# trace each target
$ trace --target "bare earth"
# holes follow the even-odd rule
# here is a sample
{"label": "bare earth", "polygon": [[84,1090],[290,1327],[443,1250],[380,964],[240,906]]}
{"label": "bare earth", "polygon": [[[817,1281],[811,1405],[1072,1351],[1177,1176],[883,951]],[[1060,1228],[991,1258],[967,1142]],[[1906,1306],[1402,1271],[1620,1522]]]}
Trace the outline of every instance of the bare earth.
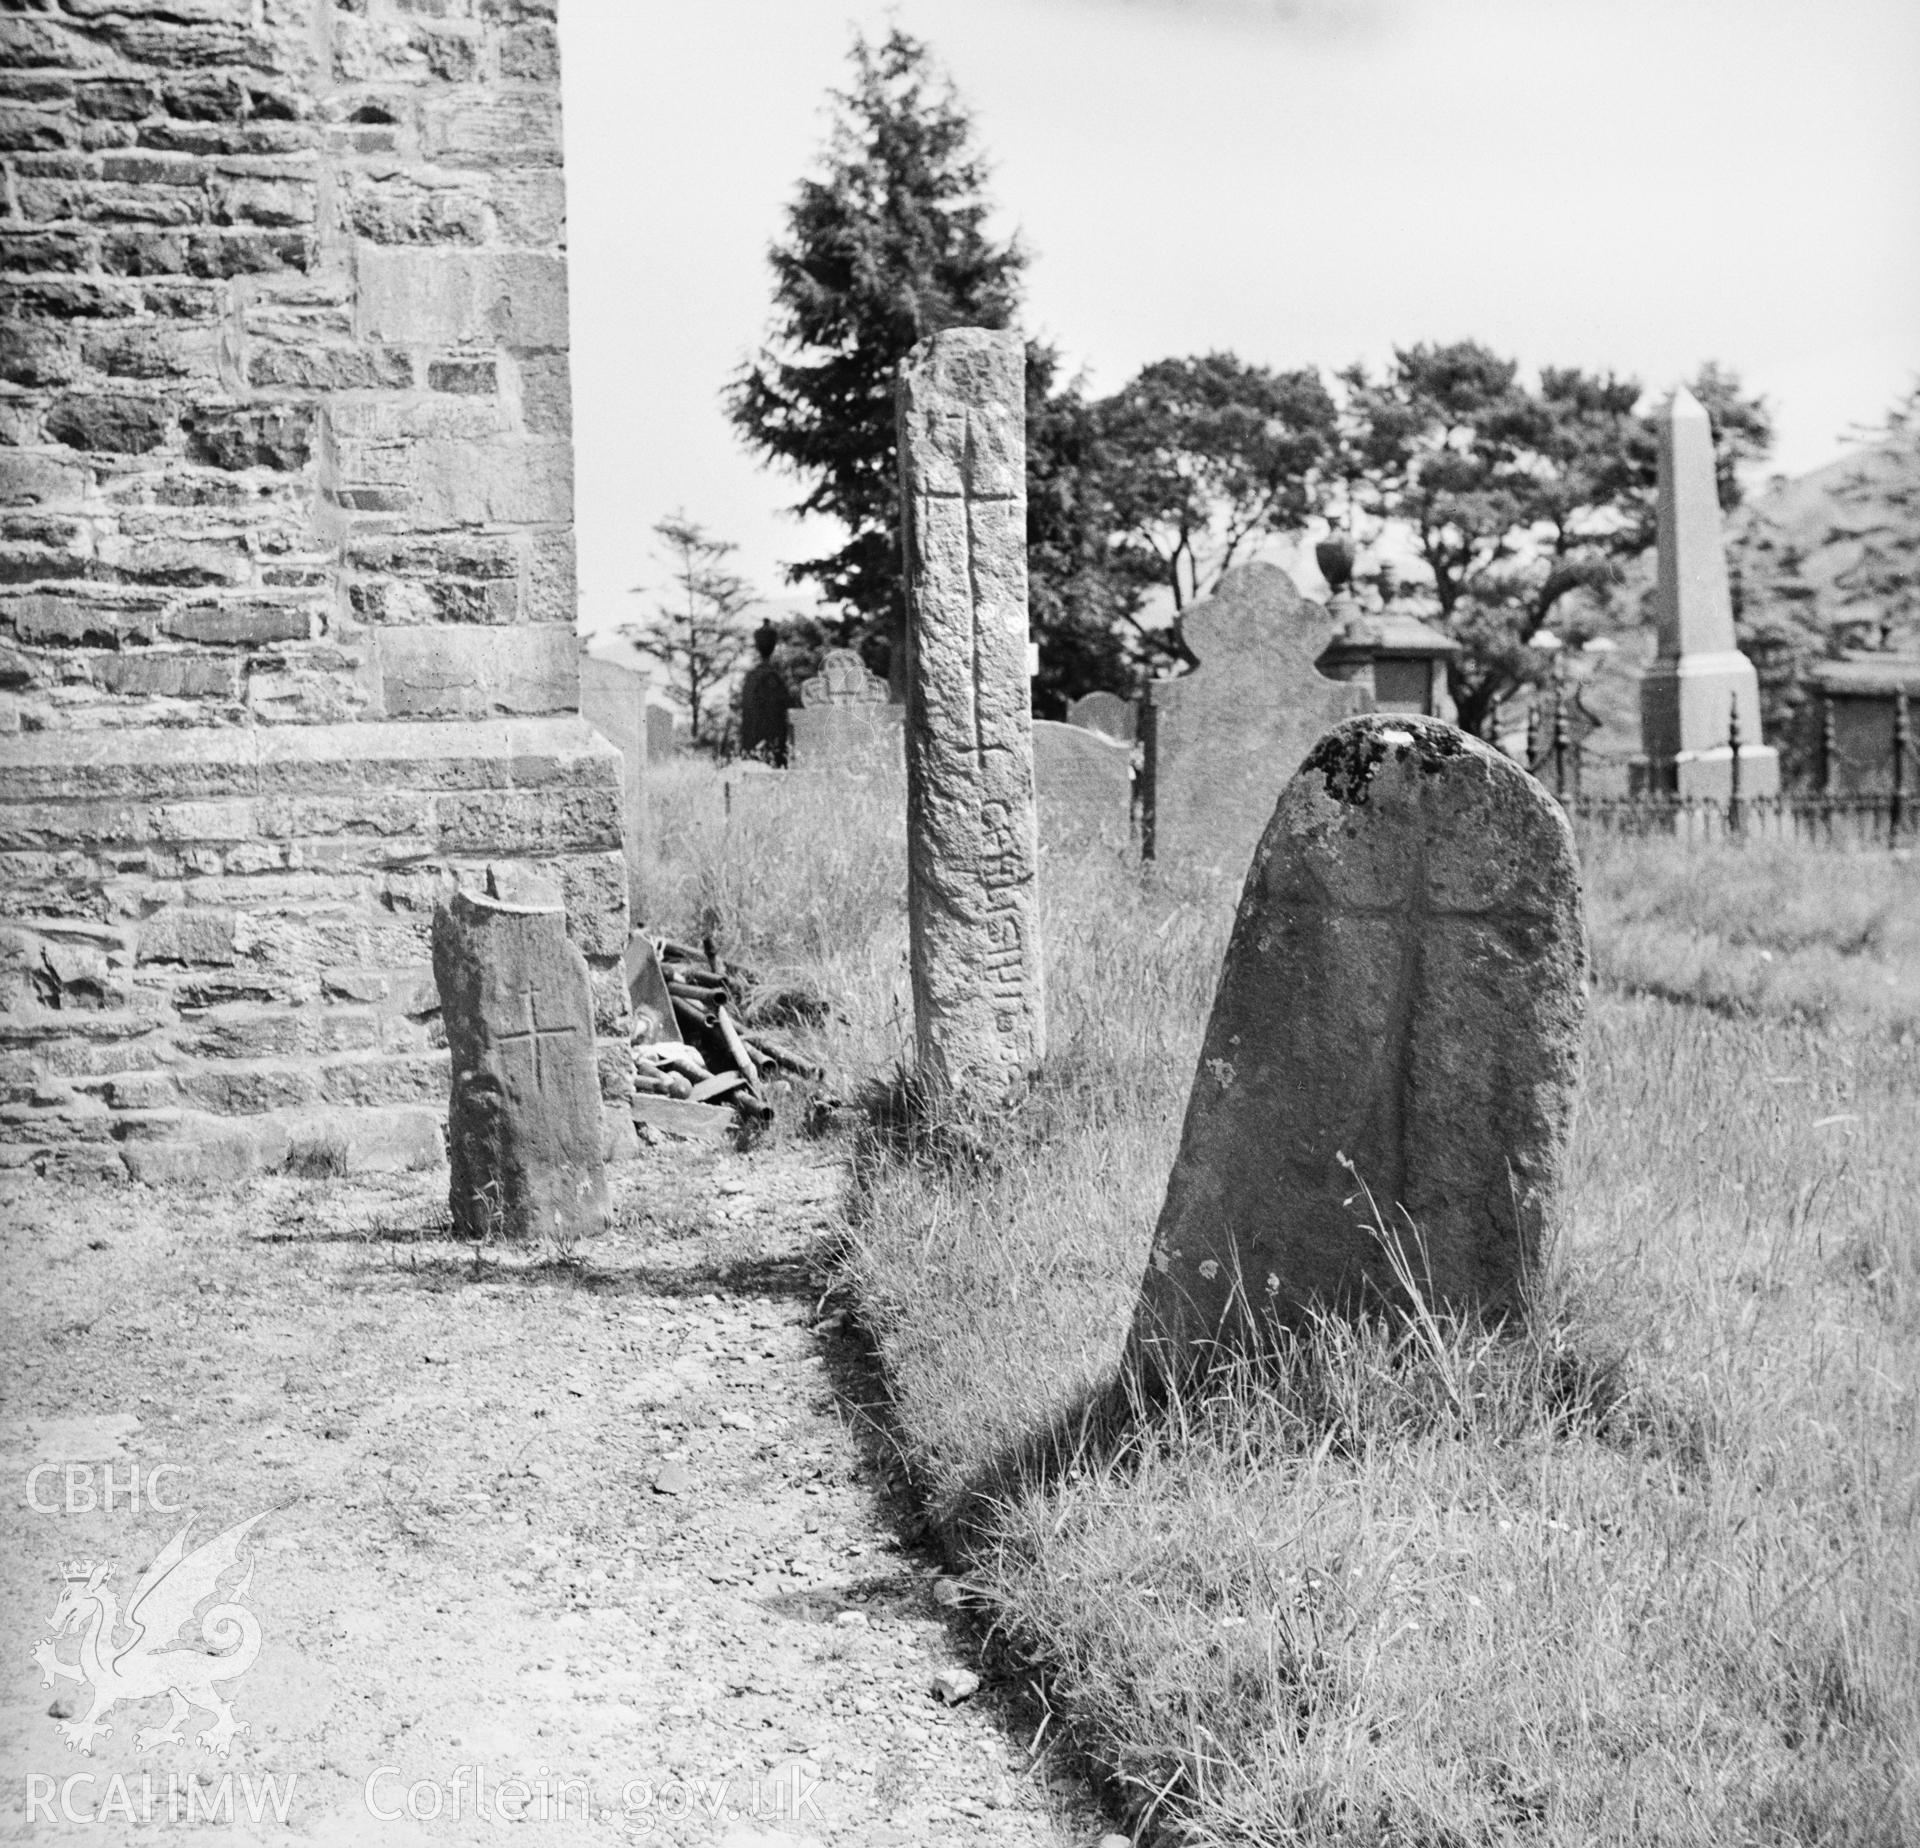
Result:
{"label": "bare earth", "polygon": [[[971,1665],[966,1631],[933,1596],[935,1565],[901,1538],[911,1527],[862,1404],[875,1394],[855,1345],[820,1308],[817,1255],[838,1221],[843,1169],[813,1149],[775,1148],[744,1156],[670,1144],[616,1170],[615,1229],[564,1264],[551,1253],[475,1258],[439,1235],[442,1177],[260,1182],[214,1197],[9,1179],[0,1202],[6,1261],[4,1638],[0,1828],[9,1840],[201,1840],[213,1805],[223,1841],[492,1841],[508,1819],[555,1843],[1076,1844],[1101,1833],[1077,1780],[1026,1750],[1040,1717],[994,1684],[952,1707],[934,1695],[935,1676]],[[71,1561],[107,1562],[120,1605],[190,1513],[190,1549],[257,1513],[246,1599],[264,1635],[255,1665],[221,1688],[243,1729],[224,1757],[197,1740],[214,1715],[196,1707],[172,1741],[137,1752],[135,1733],[167,1726],[164,1696],[113,1706],[89,1756],[69,1748],[64,1729],[92,1705],[87,1687],[35,1665]],[[57,1640],[58,1659],[78,1661],[78,1629]]]}

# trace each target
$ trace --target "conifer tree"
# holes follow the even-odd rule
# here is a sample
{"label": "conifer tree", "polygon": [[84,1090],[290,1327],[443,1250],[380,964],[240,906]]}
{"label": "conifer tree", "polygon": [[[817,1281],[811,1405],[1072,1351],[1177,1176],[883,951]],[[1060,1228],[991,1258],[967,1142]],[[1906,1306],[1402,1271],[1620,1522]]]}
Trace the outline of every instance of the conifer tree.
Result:
{"label": "conifer tree", "polygon": [[835,517],[848,533],[839,550],[787,566],[790,582],[812,582],[846,613],[843,641],[896,640],[903,621],[898,525],[894,385],[898,365],[918,340],[953,325],[1003,328],[1013,323],[1025,257],[1016,240],[996,241],[987,231],[986,165],[975,144],[972,120],[923,42],[894,27],[877,47],[856,34],[851,86],[833,94],[834,118],[820,173],[803,180],[770,256],[775,282],[770,339],[728,385],[727,415],[750,447],[798,477],[805,490],[794,511]]}

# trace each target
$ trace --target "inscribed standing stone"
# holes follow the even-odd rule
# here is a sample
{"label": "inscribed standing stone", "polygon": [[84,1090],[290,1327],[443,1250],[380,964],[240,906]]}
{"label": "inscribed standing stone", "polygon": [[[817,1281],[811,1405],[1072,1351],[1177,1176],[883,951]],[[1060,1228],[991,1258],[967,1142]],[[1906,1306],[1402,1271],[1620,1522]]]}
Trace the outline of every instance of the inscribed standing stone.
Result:
{"label": "inscribed standing stone", "polygon": [[462,891],[434,911],[433,967],[453,1066],[449,1116],[450,1206],[458,1237],[549,1237],[564,1243],[602,1231],[609,1206],[602,1154],[604,1130],[595,1057],[593,1007],[585,958],[567,937],[565,909],[536,902],[519,904]]}
{"label": "inscribed standing stone", "polygon": [[1281,790],[1326,728],[1365,709],[1365,689],[1321,675],[1314,664],[1334,632],[1323,608],[1302,598],[1285,571],[1259,562],[1227,572],[1210,598],[1189,609],[1183,633],[1199,664],[1191,673],[1150,685],[1145,770],[1145,850],[1156,861],[1177,861],[1238,881],[1243,874]]}
{"label": "inscribed standing stone", "polygon": [[1044,1024],[1037,914],[1037,839],[1029,692],[1023,344],[1015,332],[955,328],[918,344],[900,370],[898,404],[907,600],[907,759],[910,958],[920,1073],[930,1085],[953,1092],[1002,1093],[1044,1054]]}
{"label": "inscribed standing stone", "polygon": [[1574,848],[1564,813],[1519,766],[1444,722],[1403,715],[1366,715],[1324,736],[1284,792],[1254,859],[1236,917],[1134,1323],[1131,1354],[1155,1373],[1178,1373],[1202,1358],[1196,1344],[1257,1342],[1265,1320],[1296,1321],[1313,1304],[1343,1311],[1400,1294],[1370,1220],[1365,1184],[1433,1305],[1498,1313],[1515,1305],[1556,1204],[1577,1095],[1585,1001],[1585,936]]}

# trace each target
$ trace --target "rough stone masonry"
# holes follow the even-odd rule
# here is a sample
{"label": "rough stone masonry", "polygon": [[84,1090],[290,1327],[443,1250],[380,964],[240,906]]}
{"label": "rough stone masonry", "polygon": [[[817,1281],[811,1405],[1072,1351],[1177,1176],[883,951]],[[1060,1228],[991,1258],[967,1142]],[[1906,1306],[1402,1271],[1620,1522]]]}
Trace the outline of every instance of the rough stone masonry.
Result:
{"label": "rough stone masonry", "polygon": [[1246,878],[1132,1332],[1133,1362],[1174,1375],[1206,1359],[1210,1342],[1258,1343],[1268,1322],[1294,1323],[1315,1306],[1339,1312],[1405,1298],[1374,1221],[1394,1240],[1423,1293],[1435,1307],[1500,1313],[1517,1305],[1558,1198],[1578,1088],[1585,1006],[1586,938],[1572,836],[1561,808],[1520,767],[1448,724],[1403,714],[1352,718],[1322,737],[1283,792]]}
{"label": "rough stone masonry", "polygon": [[1018,334],[967,328],[946,331],[918,344],[900,370],[898,409],[907,603],[908,708],[906,725],[910,956],[919,1072],[938,1091],[984,1099],[1007,1092],[1044,1052],[1044,1015],[1038,923],[1038,845],[1027,656],[1024,351]]}
{"label": "rough stone masonry", "polygon": [[564,212],[556,35],[551,0],[478,0],[428,8],[386,0],[50,0],[0,19],[0,1161],[161,1177],[303,1160],[389,1165],[437,1160],[448,1073],[427,951],[433,905],[489,860],[531,860],[559,883],[594,982],[605,1093],[624,1093],[619,757],[577,718]]}

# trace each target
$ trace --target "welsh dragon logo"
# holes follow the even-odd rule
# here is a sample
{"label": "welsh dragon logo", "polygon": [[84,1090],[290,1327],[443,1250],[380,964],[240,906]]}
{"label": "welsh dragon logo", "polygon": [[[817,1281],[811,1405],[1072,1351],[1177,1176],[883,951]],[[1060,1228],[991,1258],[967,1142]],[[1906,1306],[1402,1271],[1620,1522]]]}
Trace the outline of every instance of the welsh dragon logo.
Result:
{"label": "welsh dragon logo", "polygon": [[[263,1637],[257,1616],[241,1604],[253,1577],[250,1557],[240,1582],[200,1618],[201,1644],[171,1646],[203,1601],[219,1593],[219,1580],[239,1563],[241,1541],[267,1510],[225,1530],[189,1553],[185,1550],[192,1514],[136,1584],[123,1615],[106,1583],[107,1567],[78,1562],[66,1566],[64,1588],[50,1618],[55,1640],[41,1642],[31,1654],[49,1688],[57,1679],[85,1684],[92,1692],[92,1706],[84,1716],[60,1723],[70,1748],[90,1754],[94,1740],[113,1731],[101,1718],[115,1705],[168,1695],[173,1709],[166,1725],[138,1730],[133,1743],[143,1753],[182,1739],[181,1727],[193,1707],[213,1712],[215,1721],[197,1735],[199,1742],[224,1756],[236,1733],[251,1730],[213,1686],[234,1681],[253,1665]],[[63,1662],[56,1654],[61,1637],[81,1630],[78,1663]],[[119,1640],[122,1624],[132,1632],[130,1640]]]}

